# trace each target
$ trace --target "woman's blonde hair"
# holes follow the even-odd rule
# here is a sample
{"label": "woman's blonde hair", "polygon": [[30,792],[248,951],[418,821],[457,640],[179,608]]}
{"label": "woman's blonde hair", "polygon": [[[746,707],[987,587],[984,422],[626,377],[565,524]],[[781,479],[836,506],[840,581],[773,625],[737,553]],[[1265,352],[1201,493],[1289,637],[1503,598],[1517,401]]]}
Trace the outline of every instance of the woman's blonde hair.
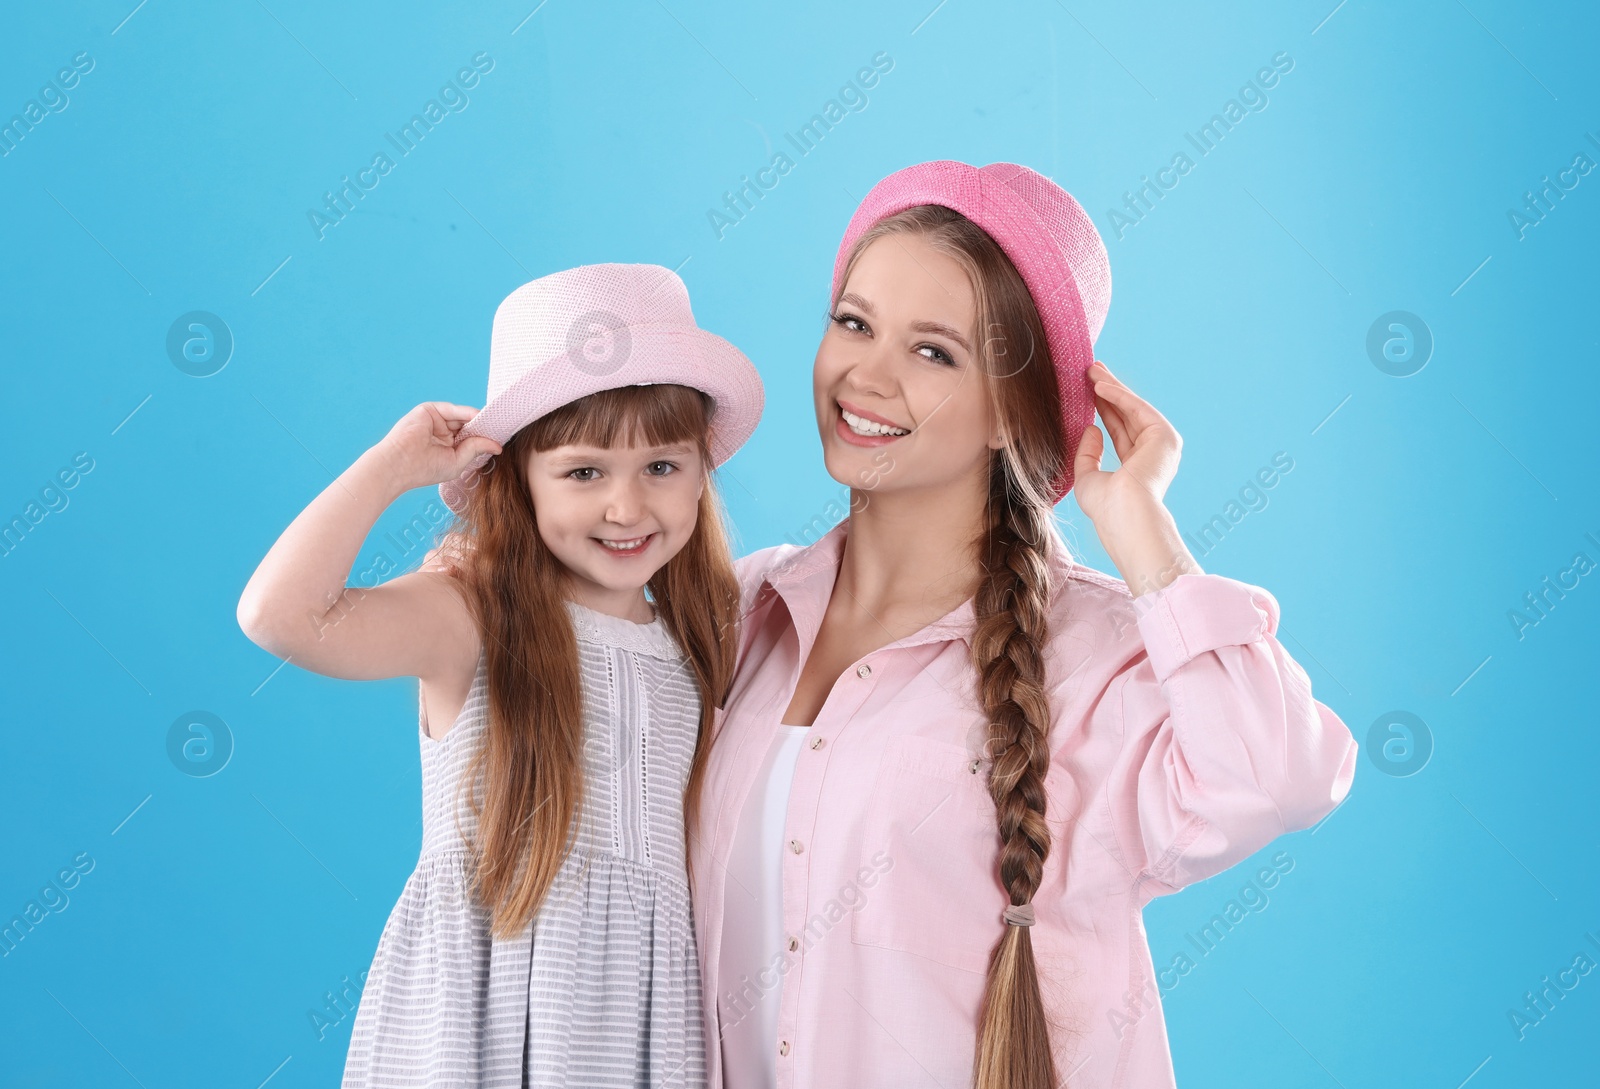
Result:
{"label": "woman's blonde hair", "polygon": [[[1061,471],[1066,457],[1059,394],[1041,320],[1024,281],[996,242],[967,218],[943,206],[920,205],[884,218],[863,234],[851,250],[840,290],[856,260],[872,241],[891,233],[914,233],[964,266],[977,296],[979,361],[991,400],[1008,442],[991,460],[985,526],[973,547],[984,574],[974,598],[975,628],[970,647],[982,705],[990,724],[986,754],[992,757],[988,783],[998,820],[997,868],[1012,905],[1029,904],[1040,885],[1050,842],[1044,782],[1050,763],[1050,717],[1042,652],[1048,641],[1048,609],[1052,597],[1048,561],[1051,548],[1067,548],[1054,525],[1050,484]],[[1004,928],[991,953],[979,1025],[974,1071],[975,1089],[1059,1089],[1031,938],[1031,927],[1000,924]]]}

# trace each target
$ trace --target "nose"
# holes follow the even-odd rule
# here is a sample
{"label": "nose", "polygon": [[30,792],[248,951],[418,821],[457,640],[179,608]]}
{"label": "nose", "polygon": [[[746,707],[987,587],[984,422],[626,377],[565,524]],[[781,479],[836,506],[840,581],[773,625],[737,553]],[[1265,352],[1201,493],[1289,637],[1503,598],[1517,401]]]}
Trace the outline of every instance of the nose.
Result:
{"label": "nose", "polygon": [[643,501],[639,482],[631,477],[616,480],[607,494],[606,521],[627,527],[637,522],[642,514]]}
{"label": "nose", "polygon": [[851,391],[883,397],[889,396],[893,388],[891,356],[893,349],[885,340],[875,339],[863,346],[847,371],[846,381]]}

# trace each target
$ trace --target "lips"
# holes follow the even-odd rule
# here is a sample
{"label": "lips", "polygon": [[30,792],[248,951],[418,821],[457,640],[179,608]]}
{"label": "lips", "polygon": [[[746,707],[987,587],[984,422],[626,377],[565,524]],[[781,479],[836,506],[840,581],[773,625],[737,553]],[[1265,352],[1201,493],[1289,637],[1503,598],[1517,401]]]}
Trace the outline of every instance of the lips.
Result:
{"label": "lips", "polygon": [[847,417],[851,417],[850,422],[858,425],[863,424],[876,425],[887,432],[902,433],[911,430],[882,415],[875,413],[840,399],[835,402],[839,408]]}
{"label": "lips", "polygon": [[882,446],[894,442],[910,433],[910,429],[903,428],[878,415],[862,411],[841,401],[837,403],[838,412],[835,427],[836,434],[844,441],[852,445],[870,447]]}

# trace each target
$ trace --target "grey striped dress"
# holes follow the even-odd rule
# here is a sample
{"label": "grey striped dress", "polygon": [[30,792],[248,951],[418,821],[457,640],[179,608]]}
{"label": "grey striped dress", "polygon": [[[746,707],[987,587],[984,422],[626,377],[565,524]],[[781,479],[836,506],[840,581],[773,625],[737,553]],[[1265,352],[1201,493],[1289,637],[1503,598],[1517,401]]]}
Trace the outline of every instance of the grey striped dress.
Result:
{"label": "grey striped dress", "polygon": [[688,892],[681,805],[698,727],[699,700],[687,662],[660,619],[641,625],[567,602],[578,640],[585,708],[585,798],[575,843],[538,915],[514,941],[492,939],[488,914],[470,895],[466,837],[477,830],[464,794],[456,805],[456,789],[487,726],[486,661],[483,657],[461,715],[441,741],[427,737],[419,709],[424,823],[421,856],[384,928],[355,1018],[342,1089],[509,1089],[563,1086],[698,1089],[706,1084],[701,982]]}

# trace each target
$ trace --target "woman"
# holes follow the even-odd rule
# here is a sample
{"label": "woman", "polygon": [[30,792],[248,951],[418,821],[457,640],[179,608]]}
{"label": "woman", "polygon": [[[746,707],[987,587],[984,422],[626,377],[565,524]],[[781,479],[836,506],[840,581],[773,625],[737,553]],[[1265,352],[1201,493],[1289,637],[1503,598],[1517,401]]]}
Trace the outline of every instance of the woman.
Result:
{"label": "woman", "polygon": [[[1331,811],[1350,789],[1357,747],[1345,724],[1311,696],[1308,678],[1275,638],[1279,605],[1265,589],[1200,571],[1161,500],[1177,468],[1180,437],[1160,414],[1092,359],[1111,293],[1106,249],[1080,205],[1046,178],[1019,166],[935,162],[904,169],[875,186],[851,222],[836,259],[831,320],[814,361],[815,406],[828,473],[852,489],[852,514],[813,545],[767,548],[741,560],[740,666],[721,714],[694,820],[691,870],[704,974],[711,1088],[976,1085],[983,1089],[1173,1085],[1172,1067],[1140,910],[1151,899],[1217,873]],[[1073,486],[1122,580],[1074,563],[1052,519],[1052,508]],[[1121,466],[1104,471],[1096,407],[1115,445]]]}

